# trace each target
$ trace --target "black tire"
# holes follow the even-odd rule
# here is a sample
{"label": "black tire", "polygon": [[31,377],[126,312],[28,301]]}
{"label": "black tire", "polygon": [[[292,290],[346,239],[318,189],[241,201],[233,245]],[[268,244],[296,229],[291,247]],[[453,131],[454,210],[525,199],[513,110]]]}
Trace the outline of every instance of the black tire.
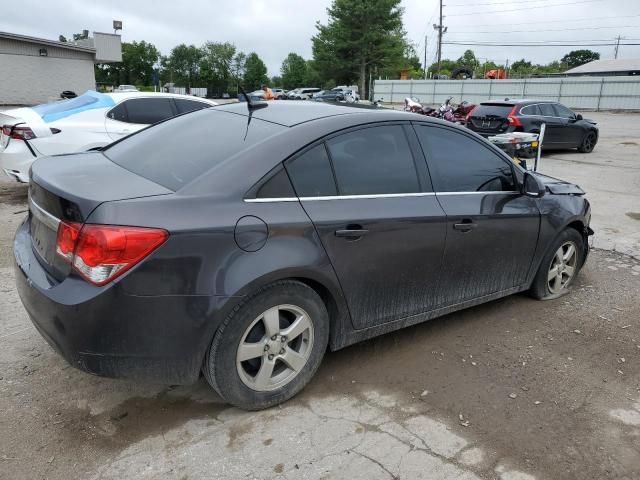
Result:
{"label": "black tire", "polygon": [[594,149],[597,143],[597,134],[593,131],[589,131],[585,136],[581,144],[578,148],[578,152],[583,153],[591,153]]}
{"label": "black tire", "polygon": [[[203,372],[208,382],[225,401],[245,410],[258,410],[270,407],[286,401],[302,390],[314,375],[321,362],[327,347],[329,336],[329,319],[326,307],[319,295],[311,288],[299,281],[288,280],[277,282],[264,287],[243,301],[225,320],[216,333],[204,361]],[[258,317],[271,308],[280,305],[292,305],[305,311],[309,315],[313,328],[313,339],[310,352],[305,364],[295,376],[286,384],[276,389],[268,391],[257,391],[249,387],[241,377],[236,361],[239,346],[247,330]]]}
{"label": "black tire", "polygon": [[[530,290],[530,294],[535,298],[541,300],[547,300],[557,298],[568,292],[568,289],[575,280],[584,262],[585,254],[585,241],[578,231],[573,228],[567,228],[558,235],[540,264],[538,271],[532,283]],[[574,272],[570,279],[557,291],[551,291],[550,284],[549,274],[558,250],[570,241],[575,246],[576,254]]]}

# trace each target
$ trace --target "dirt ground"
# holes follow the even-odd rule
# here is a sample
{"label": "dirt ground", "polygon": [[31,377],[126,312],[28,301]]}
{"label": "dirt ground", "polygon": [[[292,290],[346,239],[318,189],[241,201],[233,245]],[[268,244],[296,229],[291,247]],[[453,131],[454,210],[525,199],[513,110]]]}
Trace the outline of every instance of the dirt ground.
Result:
{"label": "dirt ground", "polygon": [[[92,377],[69,366],[48,346],[29,322],[14,288],[11,245],[13,233],[25,214],[26,188],[0,180],[0,479],[200,479],[478,479],[524,480],[545,479],[640,479],[640,259],[599,248],[593,251],[570,293],[555,301],[539,302],[522,295],[512,296],[327,354],[315,379],[300,395],[282,406],[250,414],[225,405],[202,380],[193,386],[174,387]],[[620,212],[605,210],[626,201],[627,182],[636,183],[640,146],[629,145],[618,174],[612,176],[606,160],[617,162],[615,144],[640,138],[636,131],[620,139],[603,141],[593,158],[570,153],[547,154],[545,168],[564,168],[570,180],[577,161],[589,162],[594,172],[583,179],[595,184],[595,177],[611,179],[611,185],[594,185],[612,198],[599,202],[589,196],[600,222],[614,222]],[[625,209],[606,239],[596,237],[595,244],[604,249],[624,245],[625,252],[640,258],[634,238],[637,221],[623,213],[639,210],[640,202]]]}

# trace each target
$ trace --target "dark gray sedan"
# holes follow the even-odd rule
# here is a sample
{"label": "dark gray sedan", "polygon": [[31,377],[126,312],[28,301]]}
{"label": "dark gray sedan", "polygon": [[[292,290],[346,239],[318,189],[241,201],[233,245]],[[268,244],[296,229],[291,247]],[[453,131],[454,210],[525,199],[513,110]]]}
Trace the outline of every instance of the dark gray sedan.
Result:
{"label": "dark gray sedan", "polygon": [[362,340],[524,290],[540,299],[565,294],[588,255],[590,208],[583,191],[573,184],[518,169],[505,155],[476,134],[451,124],[403,112],[361,109],[306,102],[278,102],[267,105],[233,104],[202,110],[157,124],[99,151],[46,158],[34,162],[29,195],[29,214],[17,231],[14,246],[19,294],[34,324],[49,343],[74,366],[97,375],[149,379],[173,384],[195,382],[202,371],[214,389],[227,401],[246,409],[260,409],[285,401],[300,391],[315,373],[327,348],[335,350]]}

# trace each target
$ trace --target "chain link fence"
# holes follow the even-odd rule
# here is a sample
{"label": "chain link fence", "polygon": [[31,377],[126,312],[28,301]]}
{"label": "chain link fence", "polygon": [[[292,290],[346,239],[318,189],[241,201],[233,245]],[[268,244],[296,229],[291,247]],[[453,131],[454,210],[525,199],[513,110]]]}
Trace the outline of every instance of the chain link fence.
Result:
{"label": "chain link fence", "polygon": [[385,103],[402,103],[406,97],[417,97],[422,103],[440,105],[449,97],[453,97],[455,102],[466,100],[472,103],[477,103],[488,100],[517,99],[528,98],[540,100],[557,101],[571,108],[586,110],[640,110],[640,77],[582,77],[536,78],[493,80],[375,80],[373,99],[381,100]]}

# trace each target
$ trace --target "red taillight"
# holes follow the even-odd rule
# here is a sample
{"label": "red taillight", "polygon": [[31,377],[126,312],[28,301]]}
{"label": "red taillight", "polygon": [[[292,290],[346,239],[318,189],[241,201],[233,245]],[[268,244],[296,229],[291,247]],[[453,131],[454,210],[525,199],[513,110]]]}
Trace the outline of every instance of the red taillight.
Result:
{"label": "red taillight", "polygon": [[[6,136],[13,139],[24,140],[30,140],[36,138],[37,136],[30,127],[8,125],[4,125],[2,128],[2,133]],[[61,130],[56,128],[50,128],[51,134],[57,134],[61,132]]]}
{"label": "red taillight", "polygon": [[522,124],[520,120],[516,115],[517,106],[514,106],[511,111],[508,115],[507,117],[508,121],[511,126],[520,127],[522,127]]}
{"label": "red taillight", "polygon": [[466,116],[465,118],[465,122],[468,122],[473,112],[477,107],[473,107]]}
{"label": "red taillight", "polygon": [[58,227],[56,246],[56,252],[64,258],[67,262],[72,262],[76,242],[82,225],[78,223],[73,223],[61,222]]}
{"label": "red taillight", "polygon": [[81,226],[76,223],[61,222],[58,228],[57,243],[56,251],[64,258],[72,263],[73,268],[84,278],[95,285],[103,285],[111,281],[132,267],[163,243],[169,235],[165,230],[153,228],[87,224]]}

